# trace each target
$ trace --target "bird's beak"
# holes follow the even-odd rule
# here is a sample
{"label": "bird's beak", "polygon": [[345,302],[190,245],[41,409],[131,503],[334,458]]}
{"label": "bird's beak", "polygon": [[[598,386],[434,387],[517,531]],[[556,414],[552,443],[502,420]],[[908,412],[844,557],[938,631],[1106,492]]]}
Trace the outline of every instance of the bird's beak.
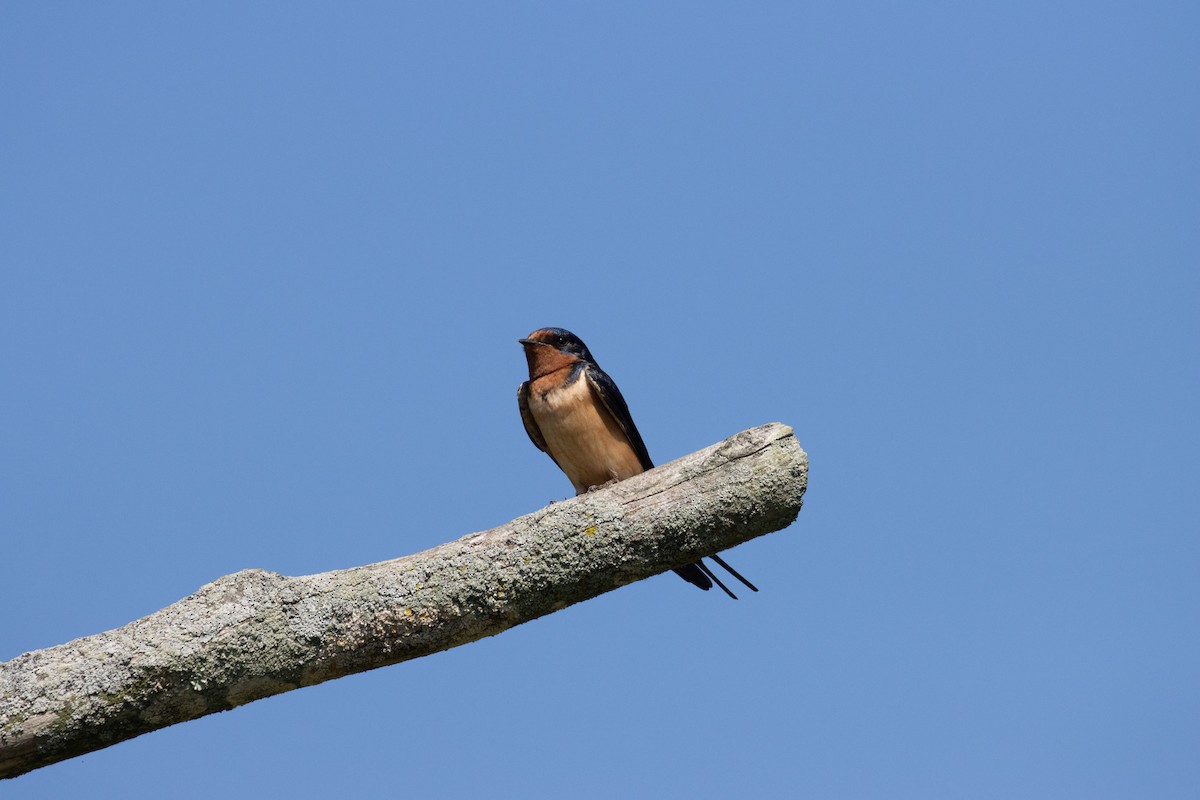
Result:
{"label": "bird's beak", "polygon": [[526,338],[516,340],[524,346],[534,345],[549,346],[546,342],[539,341]]}

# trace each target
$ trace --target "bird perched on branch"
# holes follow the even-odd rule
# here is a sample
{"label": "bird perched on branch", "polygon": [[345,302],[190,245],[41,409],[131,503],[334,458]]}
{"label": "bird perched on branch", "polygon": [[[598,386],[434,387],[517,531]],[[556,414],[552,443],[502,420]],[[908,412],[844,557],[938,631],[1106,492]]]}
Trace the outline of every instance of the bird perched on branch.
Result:
{"label": "bird perched on branch", "polygon": [[[560,328],[541,328],[521,340],[527,360],[530,379],[519,386],[518,397],[521,418],[531,441],[550,456],[571,481],[578,495],[594,487],[621,480],[653,468],[647,449],[631,417],[626,403],[614,381],[601,369],[583,342],[571,332]],[[714,583],[732,598],[737,599],[701,559],[674,571],[688,582],[704,590],[710,589]],[[759,590],[714,553],[710,558],[753,591]]]}

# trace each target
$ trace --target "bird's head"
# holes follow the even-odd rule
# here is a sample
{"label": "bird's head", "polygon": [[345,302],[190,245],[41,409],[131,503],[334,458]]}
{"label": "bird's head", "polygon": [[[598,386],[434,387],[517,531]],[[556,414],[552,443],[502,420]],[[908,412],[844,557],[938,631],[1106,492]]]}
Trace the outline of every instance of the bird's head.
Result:
{"label": "bird's head", "polygon": [[595,360],[581,339],[571,332],[561,328],[549,327],[535,330],[525,338],[518,340],[523,347],[526,355],[531,377],[547,373],[566,365],[579,361],[584,361],[595,364]]}

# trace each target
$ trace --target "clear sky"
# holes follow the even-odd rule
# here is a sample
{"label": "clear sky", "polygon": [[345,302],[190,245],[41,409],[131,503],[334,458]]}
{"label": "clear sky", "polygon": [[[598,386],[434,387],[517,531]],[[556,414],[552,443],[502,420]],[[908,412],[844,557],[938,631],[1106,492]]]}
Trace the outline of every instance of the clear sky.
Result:
{"label": "clear sky", "polygon": [[244,567],[302,575],[398,557],[504,522],[572,494],[568,480],[525,438],[514,396],[526,368],[516,339],[547,324],[575,330],[621,386],[653,457],[661,464],[768,420],[791,424],[812,460],[807,504],[793,527],[739,547],[727,557],[763,590],[736,603],[660,576],[455,651],[271,698],[46,768],[0,786],[5,798],[444,797],[1196,798],[1200,793],[1200,551],[1196,520],[1200,319],[1200,7],[1193,3],[23,3],[0,8],[0,659],[119,626]]}

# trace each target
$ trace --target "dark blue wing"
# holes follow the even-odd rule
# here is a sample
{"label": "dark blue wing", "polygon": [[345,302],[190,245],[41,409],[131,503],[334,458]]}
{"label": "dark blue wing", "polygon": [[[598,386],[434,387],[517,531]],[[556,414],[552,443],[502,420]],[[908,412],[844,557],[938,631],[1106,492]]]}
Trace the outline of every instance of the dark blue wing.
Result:
{"label": "dark blue wing", "polygon": [[599,398],[626,435],[644,470],[651,470],[654,466],[642,438],[631,416],[627,405],[616,384],[603,370],[593,363],[588,363],[585,369],[588,382]]}
{"label": "dark blue wing", "polygon": [[540,450],[546,453],[561,468],[557,461],[549,450],[546,441],[529,408],[528,402],[530,389],[530,381],[521,383],[518,389],[518,403],[521,418],[528,436],[533,444]]}

